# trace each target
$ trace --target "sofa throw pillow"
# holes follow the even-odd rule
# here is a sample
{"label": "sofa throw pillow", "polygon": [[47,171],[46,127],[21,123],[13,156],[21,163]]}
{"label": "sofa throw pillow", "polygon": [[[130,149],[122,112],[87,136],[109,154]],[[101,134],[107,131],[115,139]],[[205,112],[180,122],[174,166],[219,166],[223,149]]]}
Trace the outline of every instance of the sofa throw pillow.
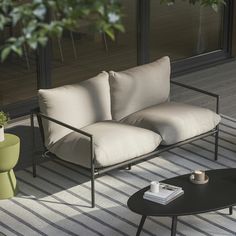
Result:
{"label": "sofa throw pillow", "polygon": [[[38,93],[39,97],[39,101],[40,111],[44,114],[50,117],[54,118],[77,128],[81,128],[93,123],[106,120],[111,120],[110,99],[110,91],[108,77],[109,79],[108,73],[102,72],[97,76],[82,82],[75,84],[62,86],[57,88],[49,89],[40,89]],[[48,122],[44,120],[43,124],[45,135],[45,143],[48,148],[50,146],[60,139],[72,131],[56,124],[52,122]]]}
{"label": "sofa throw pillow", "polygon": [[125,117],[135,112],[150,106],[159,104],[168,100],[170,89],[170,58],[166,56],[151,63],[129,69],[124,71],[119,72],[109,71],[109,80],[111,92],[111,106],[112,118],[116,120],[120,120]]}

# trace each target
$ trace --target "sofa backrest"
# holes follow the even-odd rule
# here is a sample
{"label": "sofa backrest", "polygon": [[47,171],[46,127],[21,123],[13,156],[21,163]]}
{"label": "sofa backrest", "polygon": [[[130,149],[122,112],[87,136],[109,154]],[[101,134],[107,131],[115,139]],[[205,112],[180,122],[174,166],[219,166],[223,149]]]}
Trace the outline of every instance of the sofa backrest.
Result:
{"label": "sofa backrest", "polygon": [[[111,120],[111,110],[110,97],[109,78],[108,73],[102,72],[97,76],[77,84],[67,85],[56,88],[50,89],[40,89],[38,93],[39,97],[39,101],[40,111],[44,114],[48,116],[56,119],[77,128],[81,128],[90,124],[100,121],[107,120]],[[43,120],[43,125],[45,137],[45,143],[46,147],[48,147],[72,131],[54,123]]]}
{"label": "sofa backrest", "polygon": [[168,100],[170,91],[170,60],[167,56],[151,63],[129,69],[124,71],[119,72],[109,71],[110,79],[109,79],[111,90],[111,110],[113,119],[120,120],[125,117],[135,112],[143,109],[150,106],[162,103]]}

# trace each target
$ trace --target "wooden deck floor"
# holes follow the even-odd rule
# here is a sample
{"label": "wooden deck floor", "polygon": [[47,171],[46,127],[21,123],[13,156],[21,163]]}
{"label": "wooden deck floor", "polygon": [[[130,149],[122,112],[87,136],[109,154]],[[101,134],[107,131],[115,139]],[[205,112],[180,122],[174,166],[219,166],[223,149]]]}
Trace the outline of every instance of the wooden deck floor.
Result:
{"label": "wooden deck floor", "polygon": [[[182,76],[176,78],[177,81],[186,83],[187,84],[213,92],[220,95],[220,113],[236,118],[236,60],[228,63],[220,65],[207,69],[196,72]],[[172,99],[176,99],[177,101],[188,102],[198,105],[214,108],[214,100],[209,98],[210,97],[200,94],[184,89],[185,90],[175,87],[172,90]]]}

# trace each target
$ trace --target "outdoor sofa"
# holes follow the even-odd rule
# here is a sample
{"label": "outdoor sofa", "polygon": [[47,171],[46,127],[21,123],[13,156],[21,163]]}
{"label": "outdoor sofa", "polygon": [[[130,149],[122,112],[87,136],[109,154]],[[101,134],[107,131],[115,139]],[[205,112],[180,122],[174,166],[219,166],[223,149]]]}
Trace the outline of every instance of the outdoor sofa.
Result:
{"label": "outdoor sofa", "polygon": [[[219,111],[219,96],[215,94],[195,88],[170,80],[170,62],[169,57],[164,57],[156,61],[119,72],[103,72],[92,78],[76,84],[62,86],[57,88],[39,90],[39,109],[33,111],[31,115],[32,130],[34,131],[34,116],[37,115],[39,126],[47,154],[55,156],[63,160],[77,165],[89,172],[91,179],[91,188],[92,208],[95,204],[95,189],[94,182],[96,177],[116,168],[126,167],[157,156],[162,152],[210,135],[215,135],[215,159],[217,161],[219,124],[220,120]],[[170,101],[170,83],[208,95],[216,99],[216,112],[196,106]],[[36,161],[33,157],[33,175],[36,176]]]}

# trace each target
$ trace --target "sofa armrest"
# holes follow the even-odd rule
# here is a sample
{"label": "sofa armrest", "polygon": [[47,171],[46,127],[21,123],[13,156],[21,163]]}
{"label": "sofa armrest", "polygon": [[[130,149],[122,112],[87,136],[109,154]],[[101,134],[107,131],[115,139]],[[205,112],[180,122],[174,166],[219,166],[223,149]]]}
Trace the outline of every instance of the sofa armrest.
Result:
{"label": "sofa armrest", "polygon": [[[91,172],[93,175],[95,167],[94,166],[95,161],[94,148],[94,140],[93,135],[82,130],[74,127],[58,120],[41,113],[40,111],[36,110],[32,111],[31,112],[31,126],[32,128],[33,144],[35,150],[35,141],[34,136],[35,138],[34,131],[34,115],[36,115],[37,116],[40,130],[40,132],[44,143],[44,137],[42,123],[42,119],[48,120],[57,124],[81,134],[88,137],[90,140],[90,149],[91,167]],[[33,162],[34,164],[34,159]]]}
{"label": "sofa armrest", "polygon": [[173,84],[195,91],[201,93],[215,98],[216,100],[216,113],[219,114],[219,105],[220,95],[201,89],[188,85],[178,82],[171,80],[170,82]]}
{"label": "sofa armrest", "polygon": [[37,115],[44,119],[48,120],[64,127],[74,131],[81,134],[86,136],[90,138],[90,142],[93,137],[93,135],[82,130],[74,127],[65,123],[62,122],[58,120],[51,117],[45,115],[41,113],[37,113]]}

